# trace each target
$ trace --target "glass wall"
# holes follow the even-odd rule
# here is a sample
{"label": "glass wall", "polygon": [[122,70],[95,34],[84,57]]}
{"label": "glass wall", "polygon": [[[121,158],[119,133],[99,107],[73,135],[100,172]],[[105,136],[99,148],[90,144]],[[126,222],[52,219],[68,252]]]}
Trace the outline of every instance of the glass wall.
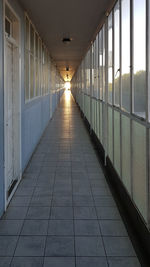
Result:
{"label": "glass wall", "polygon": [[133,106],[133,112],[140,117],[141,117],[145,118],[146,114],[146,0],[133,0],[133,99],[134,97]]}
{"label": "glass wall", "polygon": [[122,51],[121,56],[121,60],[122,64],[121,67],[121,71],[122,77],[121,75],[122,97],[122,109],[125,111],[130,112],[131,98],[130,76],[131,65],[130,58],[130,0],[122,0],[121,3],[121,26],[122,24],[121,33],[121,45],[122,43],[121,51]]}
{"label": "glass wall", "polygon": [[100,97],[101,100],[103,97],[103,33],[102,29],[99,33],[99,78],[100,78],[99,85],[100,93],[99,91]]}
{"label": "glass wall", "polygon": [[114,9],[114,104],[117,106],[121,105],[120,104],[120,11],[119,2],[117,2]]}
{"label": "glass wall", "polygon": [[108,18],[108,101],[111,105],[112,103],[112,98],[113,82],[113,43],[112,41],[114,40],[112,39],[113,37],[112,19],[112,12],[111,12]]}
{"label": "glass wall", "polygon": [[105,24],[102,29],[103,37],[103,100],[105,100],[105,70],[106,72],[105,67],[105,55],[106,57],[105,52]]}
{"label": "glass wall", "polygon": [[47,50],[45,46],[42,42],[32,23],[26,14],[25,21],[25,37],[26,35],[25,42],[25,100],[26,102],[39,96],[48,94],[49,92],[50,86],[49,82],[50,68],[50,58]]}
{"label": "glass wall", "polygon": [[[146,20],[150,17],[150,14],[146,15],[149,11],[146,7],[146,0],[119,0],[114,6],[97,36],[88,53],[91,51],[92,57],[89,56],[89,77],[89,94],[87,102],[89,106],[88,118],[91,127],[97,136],[105,152],[105,159],[109,158],[122,183],[131,199],[136,207],[138,212],[150,229],[150,224],[148,220],[150,213],[148,199],[150,199],[149,190],[149,185],[150,153],[150,123],[146,111],[150,105],[150,100],[147,96],[149,89],[146,81],[150,80],[150,72],[146,68],[150,63],[145,61],[150,57],[146,57],[146,44],[148,44],[148,33],[146,36],[146,29],[150,26]],[[81,103],[80,87],[77,86],[73,91],[74,96]],[[99,98],[95,99],[97,90],[96,76],[97,62],[99,67],[98,82],[98,86]],[[73,78],[73,82],[80,77],[79,70]],[[97,38],[99,41],[97,54],[96,44]]]}

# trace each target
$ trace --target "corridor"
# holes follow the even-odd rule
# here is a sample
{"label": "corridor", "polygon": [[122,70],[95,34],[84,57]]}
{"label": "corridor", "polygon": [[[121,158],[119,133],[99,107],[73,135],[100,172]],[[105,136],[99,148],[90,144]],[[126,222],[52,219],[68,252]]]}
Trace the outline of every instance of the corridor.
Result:
{"label": "corridor", "polygon": [[30,161],[28,166],[7,210],[0,221],[0,267],[107,267],[139,267],[140,265],[137,258],[120,215],[107,184],[95,151],[91,142],[90,137],[82,121],[79,110],[68,89],[64,94],[52,119],[49,123]]}

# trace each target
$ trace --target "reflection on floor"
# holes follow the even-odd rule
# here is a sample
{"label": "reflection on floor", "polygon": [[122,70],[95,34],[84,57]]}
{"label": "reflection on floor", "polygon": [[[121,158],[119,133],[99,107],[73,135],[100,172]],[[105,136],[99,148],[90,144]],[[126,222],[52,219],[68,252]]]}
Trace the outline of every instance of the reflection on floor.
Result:
{"label": "reflection on floor", "polygon": [[68,90],[62,100],[53,118],[49,124],[36,150],[20,184],[14,196],[6,213],[0,222],[0,266],[27,267],[90,267],[138,267],[140,266],[128,235],[107,184],[88,134],[85,128],[76,105]]}

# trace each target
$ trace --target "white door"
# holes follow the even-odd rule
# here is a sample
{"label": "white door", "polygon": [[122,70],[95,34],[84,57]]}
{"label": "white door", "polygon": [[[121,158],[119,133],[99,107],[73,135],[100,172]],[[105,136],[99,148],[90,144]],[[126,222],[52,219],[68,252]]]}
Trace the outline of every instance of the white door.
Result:
{"label": "white door", "polygon": [[20,103],[19,80],[19,50],[13,39],[7,37],[5,44],[5,181],[6,203],[10,197],[14,187],[20,178]]}

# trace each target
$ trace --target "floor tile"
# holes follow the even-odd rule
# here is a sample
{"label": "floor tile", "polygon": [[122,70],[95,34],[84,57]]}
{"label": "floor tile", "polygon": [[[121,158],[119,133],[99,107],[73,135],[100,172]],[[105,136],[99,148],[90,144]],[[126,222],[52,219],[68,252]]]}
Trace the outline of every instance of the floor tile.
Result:
{"label": "floor tile", "polygon": [[92,196],[87,196],[83,195],[85,196],[73,196],[73,205],[76,206],[84,206],[82,207],[89,206],[94,206],[94,202]]}
{"label": "floor tile", "polygon": [[19,185],[19,188],[24,187],[30,187],[28,188],[36,186],[37,180],[36,176],[37,177],[38,177],[38,173],[28,173],[28,175],[32,176],[33,174],[34,178],[30,179],[30,178],[23,179],[25,178],[22,179]]}
{"label": "floor tile", "polygon": [[128,237],[105,237],[103,238],[106,251],[107,256],[135,256],[135,253],[132,245],[131,242]]}
{"label": "floor tile", "polygon": [[0,235],[19,235],[20,233],[23,222],[22,220],[0,220]]}
{"label": "floor tile", "polygon": [[74,256],[74,238],[72,237],[50,237],[50,236],[47,238],[46,249],[45,255],[48,256],[56,257],[63,256]]}
{"label": "floor tile", "polygon": [[97,217],[95,207],[74,207],[74,218],[77,219],[97,219]]}
{"label": "floor tile", "polygon": [[49,218],[54,219],[73,219],[73,211],[72,207],[52,207],[51,210],[51,217]]}
{"label": "floor tile", "polygon": [[75,102],[71,101],[70,106],[65,105],[64,98],[58,107],[53,118],[48,125],[31,159],[15,194],[6,212],[0,221],[0,266],[9,267],[9,263],[12,259],[11,267],[109,267],[122,267],[126,266],[131,267],[140,267],[133,248],[110,190],[89,135],[84,125],[79,111],[76,106]]}
{"label": "floor tile", "polygon": [[43,263],[44,259],[43,257],[14,257],[12,261],[11,267],[43,267]]}
{"label": "floor tile", "polygon": [[49,187],[44,186],[46,187],[39,186],[41,187],[37,186],[35,189],[34,194],[35,198],[37,196],[49,196],[50,195],[51,196],[53,191],[53,187],[51,187],[53,186]]}
{"label": "floor tile", "polygon": [[25,187],[21,186],[23,187],[18,187],[18,188],[15,193],[15,196],[32,196],[32,195],[34,191],[35,187],[27,187],[23,186]]}
{"label": "floor tile", "polygon": [[36,196],[32,197],[30,204],[30,206],[46,206],[44,207],[48,206],[47,207],[51,206],[51,201],[52,197],[50,196]]}
{"label": "floor tile", "polygon": [[69,193],[71,194],[72,193],[72,189],[71,185],[63,184],[59,185],[54,186],[54,194],[59,193],[66,193],[64,192]]}
{"label": "floor tile", "polygon": [[24,223],[21,233],[21,235],[47,235],[48,224],[48,220],[25,220]]}
{"label": "floor tile", "polygon": [[52,235],[56,236],[54,235],[61,236],[61,235],[68,236],[66,235],[70,236],[73,236],[74,234],[73,224],[73,220],[50,220],[49,222],[48,235]]}
{"label": "floor tile", "polygon": [[100,231],[98,221],[96,220],[75,220],[75,235],[78,236],[96,236],[100,235]]}
{"label": "floor tile", "polygon": [[[77,257],[76,260],[76,267],[108,267],[107,261],[105,257]],[[121,265],[120,267],[122,267]]]}
{"label": "floor tile", "polygon": [[135,257],[108,257],[109,266],[112,267],[142,267],[137,258]]}
{"label": "floor tile", "polygon": [[9,257],[0,257],[0,267],[9,267],[11,262],[11,259],[13,258]]}
{"label": "floor tile", "polygon": [[56,206],[60,207],[63,206],[61,207],[66,206],[67,207],[72,206],[72,196],[68,197],[70,196],[54,196],[52,200],[52,206]]}
{"label": "floor tile", "polygon": [[29,207],[26,217],[26,219],[32,219],[30,220],[35,219],[44,219],[42,220],[46,219],[49,219],[50,213],[50,207]]}
{"label": "floor tile", "polygon": [[111,194],[110,190],[108,190],[110,189],[106,187],[102,187],[92,186],[92,194],[95,196],[110,196]]}
{"label": "floor tile", "polygon": [[121,217],[117,208],[115,207],[96,207],[97,215],[99,219],[110,220],[108,219],[113,220],[121,220]]}
{"label": "floor tile", "polygon": [[43,236],[21,236],[19,239],[15,253],[15,256],[39,256],[44,256],[44,251],[46,238]]}
{"label": "floor tile", "polygon": [[128,234],[124,225],[122,221],[112,220],[101,220],[99,221],[101,230],[103,236],[128,236]]}
{"label": "floor tile", "polygon": [[3,215],[2,219],[16,219],[14,220],[20,219],[24,219],[27,213],[28,207],[8,207],[8,208],[5,214]]}
{"label": "floor tile", "polygon": [[11,201],[10,204],[10,206],[15,206],[22,207],[20,206],[24,207],[29,206],[31,198],[31,196],[14,196]]}
{"label": "floor tile", "polygon": [[18,238],[17,236],[0,236],[0,256],[13,256],[16,246]]}
{"label": "floor tile", "polygon": [[75,237],[75,241],[76,253],[77,256],[105,256],[105,253],[101,237]]}
{"label": "floor tile", "polygon": [[45,257],[44,263],[44,267],[75,267],[75,258],[73,257]]}
{"label": "floor tile", "polygon": [[115,202],[113,198],[109,196],[94,196],[95,205],[97,206],[108,207],[116,207],[116,206]]}

